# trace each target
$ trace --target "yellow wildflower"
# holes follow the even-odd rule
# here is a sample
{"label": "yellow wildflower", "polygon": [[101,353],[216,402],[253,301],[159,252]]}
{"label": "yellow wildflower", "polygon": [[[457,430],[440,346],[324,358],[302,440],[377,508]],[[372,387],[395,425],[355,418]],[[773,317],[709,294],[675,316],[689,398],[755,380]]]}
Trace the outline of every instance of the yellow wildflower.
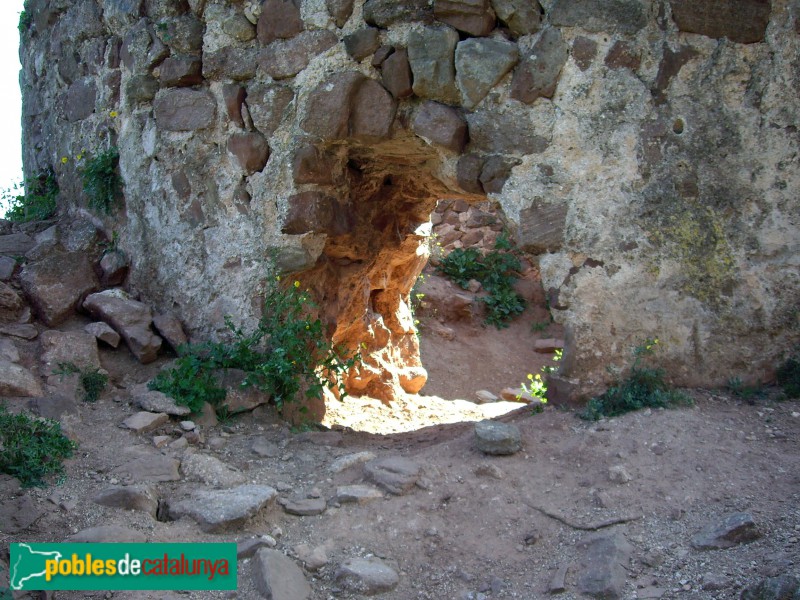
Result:
{"label": "yellow wildflower", "polygon": [[66,164],[68,161],[68,157],[65,156],[61,158],[61,162],[62,164]]}
{"label": "yellow wildflower", "polygon": [[294,280],[294,286],[295,288],[299,288],[300,286],[300,282],[296,280],[295,282]]}
{"label": "yellow wildflower", "polygon": [[112,118],[116,118],[118,116],[118,112],[114,110],[113,110],[109,112],[109,116]]}

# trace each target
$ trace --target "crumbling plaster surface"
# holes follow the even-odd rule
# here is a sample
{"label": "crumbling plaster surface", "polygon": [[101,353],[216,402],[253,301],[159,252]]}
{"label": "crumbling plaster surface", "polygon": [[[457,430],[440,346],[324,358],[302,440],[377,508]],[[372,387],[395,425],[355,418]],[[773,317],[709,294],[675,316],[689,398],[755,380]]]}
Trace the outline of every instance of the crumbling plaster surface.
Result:
{"label": "crumbling plaster surface", "polygon": [[[541,12],[491,21],[522,6],[517,0],[367,2],[331,0],[276,1],[254,2],[134,0],[29,0],[32,26],[22,35],[24,160],[28,176],[51,166],[57,171],[64,211],[84,205],[79,176],[81,161],[110,145],[118,145],[125,204],[105,219],[106,229],[117,231],[133,262],[129,286],[160,308],[179,314],[197,338],[223,334],[225,314],[249,324],[259,317],[259,290],[272,255],[282,270],[298,273],[331,306],[345,302],[336,281],[360,246],[355,210],[365,209],[364,191],[394,172],[398,182],[414,171],[425,184],[412,197],[392,189],[381,196],[393,211],[425,212],[437,197],[492,198],[501,204],[521,245],[538,256],[554,319],[568,326],[567,359],[560,375],[571,396],[586,394],[608,382],[607,366],[625,364],[631,347],[652,336],[661,339],[661,356],[676,384],[724,384],[730,377],[767,378],[782,355],[800,341],[797,306],[800,267],[798,138],[800,75],[800,8],[796,2],[753,0],[710,2],[622,0],[541,1]],[[328,314],[330,332],[355,345],[342,331],[372,331],[370,345],[385,338],[373,332],[397,317],[361,307]],[[400,363],[397,369],[419,369],[414,347],[399,352],[374,346],[370,352]],[[405,271],[392,285],[391,311],[403,311],[413,273]],[[416,216],[398,234],[398,253],[418,253]],[[481,66],[456,72],[459,51]],[[368,268],[359,277],[375,290],[375,273]],[[410,332],[386,342],[405,349]],[[389,61],[376,58],[389,45],[398,56]],[[374,239],[393,247],[376,225]],[[336,322],[343,313],[362,324]]]}

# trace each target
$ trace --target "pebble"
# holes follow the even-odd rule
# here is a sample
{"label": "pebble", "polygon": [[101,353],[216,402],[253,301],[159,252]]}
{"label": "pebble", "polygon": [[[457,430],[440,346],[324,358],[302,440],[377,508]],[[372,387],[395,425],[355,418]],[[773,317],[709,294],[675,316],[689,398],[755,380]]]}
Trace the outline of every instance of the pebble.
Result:
{"label": "pebble", "polygon": [[185,420],[187,421],[182,421],[180,422],[180,426],[183,431],[193,431],[196,427],[195,423],[193,421]]}

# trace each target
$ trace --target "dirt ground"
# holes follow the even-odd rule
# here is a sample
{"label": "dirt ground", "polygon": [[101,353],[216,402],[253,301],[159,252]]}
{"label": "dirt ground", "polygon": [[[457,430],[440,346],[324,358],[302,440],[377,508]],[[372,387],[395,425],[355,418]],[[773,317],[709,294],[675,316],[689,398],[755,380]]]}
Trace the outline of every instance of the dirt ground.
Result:
{"label": "dirt ground", "polygon": [[[0,535],[0,543],[59,541],[89,526],[115,524],[138,530],[150,541],[239,541],[270,534],[282,551],[303,566],[315,600],[362,597],[342,590],[334,578],[339,563],[351,557],[379,556],[400,574],[397,587],[377,597],[389,600],[432,599],[579,598],[585,537],[618,530],[633,548],[626,565],[621,598],[738,599],[743,587],[770,575],[800,574],[800,403],[774,401],[769,394],[749,404],[720,391],[690,390],[695,406],[676,410],[648,410],[596,423],[579,420],[575,413],[549,406],[540,415],[519,403],[474,404],[475,391],[514,387],[552,358],[532,351],[535,339],[559,334],[558,330],[532,332],[533,314],[500,331],[482,326],[478,320],[450,322],[430,313],[421,315],[422,356],[430,378],[422,393],[389,406],[363,397],[329,403],[325,431],[293,432],[270,408],[239,416],[229,422],[202,429],[203,443],[185,448],[154,448],[153,435],[179,436],[177,420],[143,436],[120,428],[120,423],[137,409],[129,404],[128,388],[151,377],[165,361],[141,367],[124,351],[101,350],[102,365],[110,372],[113,385],[95,405],[78,403],[66,424],[81,443],[76,457],[67,463],[67,478],[57,486],[25,492],[41,514],[26,531]],[[210,455],[241,471],[249,482],[273,486],[285,497],[335,497],[337,487],[363,481],[363,466],[358,463],[337,473],[330,469],[335,460],[361,452],[410,458],[421,466],[421,477],[412,492],[359,505],[331,503],[322,515],[301,517],[289,515],[277,503],[235,531],[206,535],[191,520],[159,521],[145,513],[104,507],[92,502],[91,496],[110,485],[130,482],[118,469],[132,457],[165,455],[183,459],[192,452]],[[705,526],[736,512],[750,512],[762,537],[726,550],[698,551],[689,542]],[[240,561],[237,592],[145,593],[119,592],[56,592],[54,598],[257,598],[250,558]],[[473,421],[491,417],[520,427],[524,449],[512,456],[488,457],[475,449]],[[180,497],[201,484],[180,480],[155,484],[160,498]],[[257,438],[275,447],[272,458],[259,456],[250,449]],[[551,597],[552,578],[565,566],[564,591]],[[315,550],[327,559],[313,571],[307,556]],[[19,494],[4,480],[0,496]]]}

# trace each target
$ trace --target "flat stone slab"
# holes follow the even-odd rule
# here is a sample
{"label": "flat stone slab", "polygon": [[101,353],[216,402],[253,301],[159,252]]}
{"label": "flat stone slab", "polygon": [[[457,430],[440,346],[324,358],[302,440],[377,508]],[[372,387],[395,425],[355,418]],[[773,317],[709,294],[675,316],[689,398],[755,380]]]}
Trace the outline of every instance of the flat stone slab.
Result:
{"label": "flat stone slab", "polygon": [[199,490],[192,493],[190,497],[175,503],[170,503],[169,510],[169,517],[174,520],[187,516],[196,521],[202,530],[206,532],[216,532],[240,526],[274,501],[278,492],[271,487],[262,485],[248,484],[225,490]]}
{"label": "flat stone slab", "polygon": [[327,506],[325,500],[321,498],[310,498],[312,499],[291,500],[287,500],[283,505],[285,512],[298,516],[312,516],[321,514],[326,511]]}
{"label": "flat stone slab", "polygon": [[290,559],[277,550],[263,548],[257,552],[253,561],[253,578],[256,589],[266,598],[277,600],[305,600],[310,598],[312,591],[301,569]]}
{"label": "flat stone slab", "polygon": [[120,485],[106,488],[97,493],[92,497],[92,501],[97,504],[109,507],[146,512],[155,518],[158,504],[158,498],[155,489],[151,486],[141,485],[119,486]]}
{"label": "flat stone slab", "polygon": [[145,543],[147,540],[145,535],[136,530],[125,527],[111,525],[109,526],[98,526],[85,529],[65,539],[65,542],[72,543]]}
{"label": "flat stone slab", "polygon": [[371,501],[382,499],[384,496],[383,492],[373,486],[361,484],[339,486],[336,490],[336,500],[343,504],[348,503],[365,504]]}
{"label": "flat stone slab", "polygon": [[191,410],[186,406],[178,405],[175,400],[163,393],[158,391],[148,389],[146,384],[135,386],[131,391],[131,396],[133,403],[145,411],[157,413],[163,413],[174,416],[185,416],[190,414]]}
{"label": "flat stone slab", "polygon": [[113,348],[117,348],[121,339],[120,335],[112,328],[104,322],[101,321],[88,324],[83,328],[85,332],[94,336],[98,340],[102,341]]}
{"label": "flat stone slab", "polygon": [[627,575],[627,568],[633,548],[620,532],[587,535],[577,545],[584,550],[577,581],[580,592],[594,597],[601,600],[616,600],[623,597]]}
{"label": "flat stone slab", "polygon": [[239,471],[227,465],[215,457],[199,453],[194,453],[184,458],[182,462],[181,469],[188,480],[195,481],[199,481],[214,487],[229,487],[244,483],[246,480],[245,476]]}
{"label": "flat stone slab", "polygon": [[522,448],[520,429],[514,425],[486,420],[475,423],[475,439],[477,448],[483,453],[491,455],[509,455],[517,452]]}
{"label": "flat stone slab", "polygon": [[11,324],[7,325],[0,325],[0,334],[2,334],[29,340],[35,339],[39,334],[38,330],[35,326],[28,324]]}
{"label": "flat stone slab", "polygon": [[399,582],[399,576],[395,570],[390,567],[383,561],[374,557],[368,558],[357,558],[349,559],[340,565],[335,574],[335,582],[350,592],[364,594],[370,596],[390,591],[396,587]]}
{"label": "flat stone slab", "polygon": [[72,363],[82,370],[88,368],[100,369],[101,366],[96,338],[92,334],[84,332],[65,332],[54,330],[49,330],[42,333],[40,337],[41,349],[41,358],[46,374],[50,375],[53,369],[56,369],[59,363]]}
{"label": "flat stone slab", "polygon": [[691,543],[692,547],[698,550],[710,550],[730,548],[740,544],[753,542],[763,536],[750,513],[734,513],[723,517],[720,521],[709,524],[705,529],[693,537]]}
{"label": "flat stone slab", "polygon": [[26,530],[45,514],[27,494],[19,497],[0,501],[0,532],[7,534],[16,534]]}
{"label": "flat stone slab", "polygon": [[277,458],[280,454],[280,450],[276,443],[271,442],[265,437],[261,436],[254,439],[251,445],[251,451],[261,457],[268,458]]}
{"label": "flat stone slab", "polygon": [[169,421],[169,416],[165,413],[154,413],[146,411],[140,411],[125,419],[122,424],[125,427],[132,430],[137,433],[145,433],[156,429]]}
{"label": "flat stone slab", "polygon": [[349,454],[336,458],[329,467],[329,471],[332,473],[339,473],[354,466],[374,460],[377,456],[373,453],[368,451],[364,451],[356,453]]}
{"label": "flat stone slab", "polygon": [[367,478],[381,488],[394,495],[404,495],[411,491],[420,476],[420,465],[413,461],[399,456],[378,459],[365,464],[364,471]]}
{"label": "flat stone slab", "polygon": [[158,454],[154,454],[149,456],[144,456],[130,461],[116,468],[114,473],[126,474],[132,478],[135,482],[155,482],[176,481],[180,480],[180,476],[179,471],[180,461],[169,457]]}

